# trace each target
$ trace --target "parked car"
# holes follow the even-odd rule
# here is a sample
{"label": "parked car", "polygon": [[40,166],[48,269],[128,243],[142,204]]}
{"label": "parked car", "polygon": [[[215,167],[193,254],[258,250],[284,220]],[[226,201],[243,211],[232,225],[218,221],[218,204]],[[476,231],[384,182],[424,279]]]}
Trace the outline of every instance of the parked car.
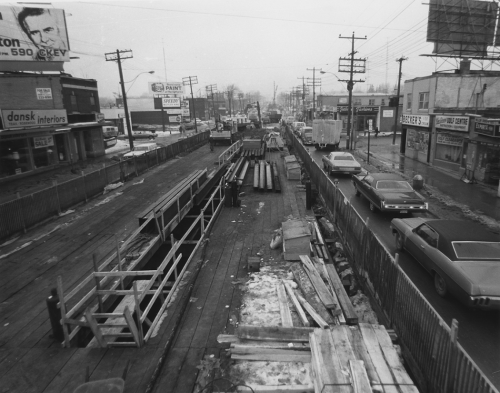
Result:
{"label": "parked car", "polygon": [[304,145],[311,145],[312,143],[312,135],[313,131],[312,127],[306,126],[304,127],[302,127],[300,132],[301,134],[300,136]]}
{"label": "parked car", "polygon": [[[153,140],[159,135],[154,132],[144,131],[132,131],[132,136],[133,140],[140,139],[144,139]],[[128,140],[129,137],[127,133],[118,136],[118,139],[124,140]]]}
{"label": "parked car", "polygon": [[395,238],[397,251],[407,250],[433,277],[435,290],[443,298],[449,293],[468,306],[484,309],[500,309],[500,237],[486,230],[482,225],[467,221],[418,218],[401,219],[397,218],[391,221],[391,228]]}
{"label": "parked car", "polygon": [[356,197],[362,195],[370,202],[370,211],[395,212],[399,213],[420,212],[424,212],[428,210],[428,204],[420,194],[416,192],[408,182],[404,178],[399,175],[391,173],[360,173],[362,174],[352,176],[352,180],[355,190]]}
{"label": "parked car", "polygon": [[331,153],[322,157],[323,167],[328,174],[340,173],[341,174],[359,174],[362,170],[361,164],[357,162],[352,154],[345,152],[331,152]]}
{"label": "parked car", "polygon": [[302,122],[299,122],[295,121],[291,124],[291,128],[293,132],[299,135],[300,133],[300,129],[306,126],[306,123]]}
{"label": "parked car", "polygon": [[140,144],[135,146],[133,151],[127,152],[129,153],[124,154],[123,158],[130,158],[140,156],[150,151],[156,150],[156,149],[160,147],[155,143],[147,143],[143,144]]}

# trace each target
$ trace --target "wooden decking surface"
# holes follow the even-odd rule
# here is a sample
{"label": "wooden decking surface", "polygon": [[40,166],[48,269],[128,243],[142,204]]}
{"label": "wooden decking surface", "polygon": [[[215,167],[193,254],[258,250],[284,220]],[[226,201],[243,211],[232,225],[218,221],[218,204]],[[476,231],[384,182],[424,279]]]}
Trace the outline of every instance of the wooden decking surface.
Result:
{"label": "wooden decking surface", "polygon": [[[62,274],[65,290],[75,285],[92,270],[92,253],[97,252],[100,262],[115,249],[115,235],[122,241],[139,225],[134,215],[195,169],[212,168],[217,153],[225,147],[216,148],[215,154],[210,152],[207,145],[180,159],[171,161],[130,182],[116,191],[124,193],[109,203],[94,207],[97,202],[113,194],[105,195],[81,207],[74,213],[31,232],[16,242],[0,250],[1,256],[60,225],[60,229],[36,241],[6,258],[0,260],[0,390],[11,392],[71,392],[84,381],[85,369],[89,368],[91,380],[119,377],[130,360],[130,370],[127,377],[125,392],[145,392],[156,375],[153,392],[191,392],[194,386],[200,362],[206,355],[224,358],[226,345],[217,343],[217,334],[232,333],[233,327],[229,319],[239,315],[238,309],[240,300],[237,279],[247,277],[246,261],[248,256],[256,256],[258,252],[265,258],[279,259],[281,251],[269,249],[272,233],[288,215],[305,216],[305,193],[294,186],[299,182],[286,180],[282,159],[277,152],[268,154],[265,159],[277,161],[283,193],[254,192],[252,188],[253,172],[249,170],[243,187],[242,206],[238,208],[224,208],[212,231],[202,266],[186,309],[181,309],[179,300],[189,287],[185,285],[180,291],[175,301],[167,309],[168,315],[158,332],[142,349],[126,348],[104,349],[76,348],[64,349],[50,337],[51,329],[45,302],[56,282],[56,277]],[[157,368],[167,342],[171,339],[176,317],[182,318],[171,348],[159,373]],[[133,185],[143,177],[145,183]]]}

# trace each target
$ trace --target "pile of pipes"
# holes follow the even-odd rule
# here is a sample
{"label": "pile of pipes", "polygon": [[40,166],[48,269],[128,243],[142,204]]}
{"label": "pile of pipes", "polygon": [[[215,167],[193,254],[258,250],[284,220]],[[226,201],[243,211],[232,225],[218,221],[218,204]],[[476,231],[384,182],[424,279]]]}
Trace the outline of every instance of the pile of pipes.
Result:
{"label": "pile of pipes", "polygon": [[225,207],[235,207],[239,206],[241,201],[238,198],[239,194],[239,190],[242,185],[250,163],[246,157],[241,157],[229,167],[228,172],[226,176],[225,199]]}
{"label": "pile of pipes", "polygon": [[268,162],[264,160],[259,160],[261,161],[256,162],[254,168],[254,184],[253,186],[255,190],[281,192],[281,189],[278,170],[276,162]]}

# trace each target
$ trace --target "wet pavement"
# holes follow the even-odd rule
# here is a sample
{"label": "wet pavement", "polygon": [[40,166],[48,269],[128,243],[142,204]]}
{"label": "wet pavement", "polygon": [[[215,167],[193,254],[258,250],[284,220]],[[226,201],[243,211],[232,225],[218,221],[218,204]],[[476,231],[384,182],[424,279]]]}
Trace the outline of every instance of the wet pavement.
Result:
{"label": "wet pavement", "polygon": [[[411,179],[417,174],[423,177],[425,187],[432,192],[436,191],[450,199],[463,210],[468,209],[478,215],[490,217],[500,225],[500,199],[497,195],[499,185],[488,185],[480,182],[472,184],[461,181],[458,174],[420,162],[399,153],[400,145],[400,135],[396,139],[396,144],[392,144],[392,134],[376,138],[370,137],[370,161],[374,160],[395,171],[401,172]],[[368,143],[368,138],[361,136],[356,145],[356,153],[367,159]]]}

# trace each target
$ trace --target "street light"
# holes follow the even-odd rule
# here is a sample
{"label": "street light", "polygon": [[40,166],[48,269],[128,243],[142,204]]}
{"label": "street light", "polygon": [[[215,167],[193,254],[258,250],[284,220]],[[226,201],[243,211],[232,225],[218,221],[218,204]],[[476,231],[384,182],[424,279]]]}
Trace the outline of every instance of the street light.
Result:
{"label": "street light", "polygon": [[[135,82],[138,77],[143,74],[150,73],[148,74],[153,74],[156,72],[154,71],[146,71],[148,72],[143,72],[139,74],[133,79],[131,81],[125,82],[123,83],[127,84],[127,83]],[[130,90],[133,85],[133,83],[132,84],[127,90],[126,92],[127,94],[129,90]]]}
{"label": "street light", "polygon": [[339,82],[342,82],[342,80],[340,80],[340,79],[335,73],[323,71],[320,71],[320,74],[331,74],[335,76]]}

